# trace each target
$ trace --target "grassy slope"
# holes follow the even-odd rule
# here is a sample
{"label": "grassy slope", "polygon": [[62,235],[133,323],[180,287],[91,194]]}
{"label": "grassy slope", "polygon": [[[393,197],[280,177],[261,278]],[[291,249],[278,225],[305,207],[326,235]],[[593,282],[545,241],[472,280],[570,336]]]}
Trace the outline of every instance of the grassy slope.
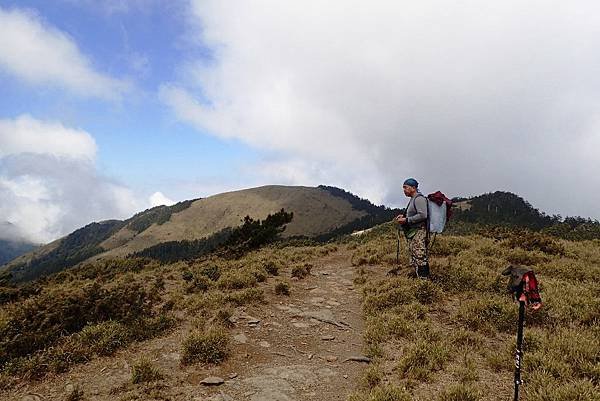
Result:
{"label": "grassy slope", "polygon": [[317,188],[278,186],[265,186],[239,191],[224,193],[196,201],[186,210],[173,215],[169,221],[161,225],[154,225],[137,235],[126,228],[117,233],[114,237],[102,244],[106,248],[113,248],[101,255],[105,257],[122,256],[144,249],[161,242],[200,239],[208,236],[227,227],[234,227],[240,225],[243,218],[248,215],[256,219],[264,219],[268,214],[276,212],[283,208],[287,211],[294,213],[294,220],[286,227],[285,236],[312,236],[328,232],[337,227],[347,223],[366,214],[365,212],[354,210],[347,200],[335,197],[326,191]]}
{"label": "grassy slope", "polygon": [[[365,215],[364,211],[354,209],[348,201],[319,188],[278,186],[267,186],[220,194],[204,199],[183,202],[170,207],[162,206],[146,210],[125,221],[111,221],[116,229],[104,235],[94,235],[94,228],[108,223],[93,223],[63,238],[19,257],[5,267],[15,272],[15,277],[22,279],[31,279],[43,274],[61,270],[60,264],[65,261],[72,261],[64,264],[68,267],[85,259],[89,261],[124,256],[163,242],[205,238],[225,228],[239,226],[245,216],[249,215],[256,219],[264,219],[268,214],[276,212],[283,208],[294,213],[294,218],[285,231],[284,236],[314,236],[329,232]],[[78,243],[76,247],[69,245],[74,242]]]}
{"label": "grassy slope", "polygon": [[[511,399],[517,307],[505,293],[505,279],[498,274],[509,263],[532,264],[542,284],[543,308],[537,312],[528,311],[525,335],[524,386],[522,400],[598,400],[600,396],[600,241],[579,242],[555,241],[555,247],[545,247],[552,253],[542,252],[526,238],[497,241],[479,236],[447,236],[438,238],[432,250],[432,280],[423,282],[412,277],[408,266],[402,276],[390,278],[381,273],[396,262],[396,236],[391,226],[383,226],[373,233],[350,243],[355,249],[352,262],[359,267],[356,283],[363,285],[367,351],[376,361],[365,373],[362,391],[355,394],[352,400],[502,400]],[[407,250],[402,242],[401,261],[407,261]],[[530,249],[513,246],[520,243]]]}
{"label": "grassy slope", "polygon": [[22,255],[31,251],[38,246],[32,243],[17,241],[0,240],[0,265],[4,264]]}
{"label": "grassy slope", "polygon": [[[16,302],[0,306],[0,355],[4,362],[0,385],[13,387],[16,376],[28,380],[54,372],[59,373],[97,356],[111,355],[132,342],[159,335],[181,319],[192,321],[193,331],[180,347],[197,363],[227,356],[227,319],[232,307],[261,301],[264,284],[271,286],[281,279],[271,278],[280,269],[302,268],[312,255],[341,251],[356,268],[355,282],[364,294],[363,312],[366,319],[365,352],[373,358],[373,363],[366,369],[360,390],[352,396],[352,401],[417,400],[505,400],[511,398],[514,338],[517,307],[504,292],[505,279],[498,274],[507,263],[528,263],[533,265],[542,284],[543,310],[527,315],[523,400],[597,400],[600,393],[600,241],[532,241],[528,238],[496,240],[480,236],[444,236],[437,239],[432,252],[432,281],[426,282],[415,280],[407,267],[399,277],[387,277],[384,273],[395,264],[396,236],[391,226],[384,225],[361,237],[345,239],[339,246],[265,248],[237,260],[212,259],[163,266],[147,261],[109,261],[86,265],[61,273],[40,284],[42,288],[40,295],[26,294]],[[74,307],[84,314],[90,324],[82,329],[81,321],[71,319]],[[40,341],[49,344],[33,354]],[[408,259],[402,242],[401,261]],[[545,252],[535,248],[544,243]]]}

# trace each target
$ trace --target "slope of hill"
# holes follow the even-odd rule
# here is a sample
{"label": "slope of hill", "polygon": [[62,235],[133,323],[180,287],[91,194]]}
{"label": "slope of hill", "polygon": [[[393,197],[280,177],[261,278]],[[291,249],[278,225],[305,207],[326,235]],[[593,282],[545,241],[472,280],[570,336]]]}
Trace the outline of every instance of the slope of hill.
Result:
{"label": "slope of hill", "polygon": [[385,212],[390,209],[375,206],[366,201],[339,189],[337,193],[332,187],[313,188],[309,187],[265,186],[220,194],[203,199],[185,201],[169,207],[161,206],[144,211],[125,221],[114,220],[90,224],[55,242],[36,251],[18,258],[7,265],[6,269],[12,272],[14,279],[21,281],[56,272],[86,260],[127,256],[164,242],[191,241],[206,238],[225,229],[241,225],[244,217],[249,216],[255,219],[261,219],[282,209],[295,215],[283,234],[286,237],[307,237],[312,238],[326,236],[332,232],[343,233],[351,231],[355,226],[365,228],[389,219]]}
{"label": "slope of hill", "polygon": [[12,241],[0,239],[0,266],[16,258],[33,250],[37,245],[28,242],[20,241]]}
{"label": "slope of hill", "polygon": [[576,217],[568,217],[564,218],[558,215],[548,215],[535,208],[527,201],[515,194],[508,192],[497,191],[470,198],[455,198],[454,213],[450,226],[451,230],[456,233],[464,233],[479,229],[485,230],[487,226],[519,227],[542,232],[558,237],[571,240],[585,240],[600,239],[600,222],[588,218]]}
{"label": "slope of hill", "polygon": [[[216,256],[172,264],[130,259],[89,263],[33,283],[40,288],[20,295],[9,304],[0,303],[0,376],[0,399],[173,400],[320,400],[383,401],[387,400],[496,401],[511,399],[513,386],[514,346],[518,307],[505,291],[506,278],[499,274],[509,262],[532,265],[541,283],[543,306],[539,311],[526,310],[522,400],[597,401],[600,390],[600,254],[599,241],[573,242],[535,234],[563,249],[560,254],[540,246],[515,232],[513,240],[498,240],[482,236],[441,236],[431,250],[432,280],[417,280],[407,264],[408,254],[405,242],[401,242],[400,255],[402,263],[399,276],[385,275],[396,263],[396,232],[392,223],[374,228],[367,235],[342,238],[336,243],[312,246],[281,244],[265,247],[236,258]],[[208,376],[215,385],[202,385]]]}

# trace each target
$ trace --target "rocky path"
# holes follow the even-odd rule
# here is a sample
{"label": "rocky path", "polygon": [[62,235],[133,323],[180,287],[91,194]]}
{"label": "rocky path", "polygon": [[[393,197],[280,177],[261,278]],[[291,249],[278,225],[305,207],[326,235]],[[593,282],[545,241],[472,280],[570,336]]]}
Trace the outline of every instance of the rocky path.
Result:
{"label": "rocky path", "polygon": [[337,253],[313,268],[312,276],[293,283],[290,297],[270,300],[268,308],[257,311],[257,315],[240,314],[234,339],[239,344],[248,360],[245,364],[236,364],[240,375],[217,390],[219,394],[215,399],[230,400],[274,401],[301,400],[345,400],[356,384],[366,362],[356,361],[361,357],[363,324],[360,312],[360,299],[352,283],[353,272],[346,257]]}
{"label": "rocky path", "polygon": [[[134,345],[110,358],[99,358],[85,365],[76,367],[67,374],[32,385],[24,386],[11,393],[9,399],[22,401],[63,400],[74,385],[80,386],[86,400],[201,400],[225,401],[233,400],[267,401],[318,400],[323,401],[344,400],[356,387],[367,362],[361,361],[363,324],[360,308],[360,295],[352,284],[353,272],[348,252],[340,250],[313,262],[312,274],[303,279],[290,281],[290,296],[274,295],[272,282],[265,287],[267,304],[237,308],[232,319],[235,323],[231,331],[233,354],[224,364],[211,367],[200,365],[183,367],[179,364],[181,343],[189,329],[189,325],[184,325],[170,335]],[[128,384],[131,376],[131,364],[142,357],[148,358],[166,375],[164,380],[145,389]],[[218,384],[208,385],[201,383],[212,376]]]}

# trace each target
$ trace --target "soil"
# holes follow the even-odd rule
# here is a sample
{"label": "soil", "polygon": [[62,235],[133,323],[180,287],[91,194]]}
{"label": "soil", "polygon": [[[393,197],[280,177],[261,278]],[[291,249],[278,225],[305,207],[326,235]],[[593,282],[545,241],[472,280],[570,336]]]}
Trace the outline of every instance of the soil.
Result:
{"label": "soil", "polygon": [[[347,359],[362,356],[363,342],[363,324],[359,292],[352,283],[354,270],[350,262],[350,254],[342,249],[312,262],[314,266],[310,275],[302,280],[290,280],[290,296],[274,294],[272,280],[265,284],[266,304],[236,308],[232,320],[234,324],[231,330],[232,354],[226,362],[215,366],[200,365],[182,366],[180,362],[181,343],[189,331],[191,323],[187,322],[165,336],[133,345],[111,357],[96,359],[84,365],[77,366],[68,373],[32,383],[24,383],[7,394],[1,395],[3,399],[23,401],[46,400],[64,400],[76,385],[84,392],[83,400],[215,400],[287,401],[298,400],[318,400],[322,401],[343,400],[358,386],[360,376],[368,363]],[[143,357],[149,359],[165,377],[160,382],[131,385],[131,366]],[[213,375],[225,381],[219,385],[205,385],[200,382]],[[289,271],[283,271],[282,275],[289,277]]]}

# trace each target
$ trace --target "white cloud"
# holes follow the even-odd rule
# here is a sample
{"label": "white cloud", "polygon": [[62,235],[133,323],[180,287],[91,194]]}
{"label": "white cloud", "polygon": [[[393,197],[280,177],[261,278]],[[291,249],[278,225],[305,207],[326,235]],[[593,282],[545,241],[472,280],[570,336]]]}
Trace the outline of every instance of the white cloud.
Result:
{"label": "white cloud", "polygon": [[[198,28],[192,32],[198,44],[211,48],[214,58],[208,61],[199,60],[186,66],[185,79],[161,87],[161,98],[172,107],[177,116],[201,130],[223,138],[236,138],[280,155],[279,161],[265,170],[274,177],[299,181],[331,180],[359,194],[399,205],[405,203],[399,186],[406,176],[417,176],[427,190],[441,189],[450,195],[469,195],[497,189],[518,192],[544,211],[600,217],[595,204],[600,195],[600,177],[596,173],[598,160],[584,145],[598,143],[597,121],[600,114],[600,77],[596,70],[600,48],[600,5],[592,1],[562,2],[468,1],[450,6],[444,1],[329,1],[283,2],[275,0],[236,1],[191,0],[190,12]],[[588,192],[575,198],[570,191],[554,191],[557,182]]]}
{"label": "white cloud", "polygon": [[0,7],[0,26],[2,26],[2,35],[0,35],[0,68],[20,79],[30,84],[56,86],[67,89],[79,95],[114,99],[118,98],[130,86],[126,82],[96,71],[89,58],[82,53],[73,39],[65,33],[49,25],[31,11],[25,11],[17,9],[4,9]]}
{"label": "white cloud", "polygon": [[174,204],[175,204],[175,202],[164,195],[164,194],[160,192],[156,192],[150,196],[149,201],[151,207],[154,207],[163,205],[170,206]]}
{"label": "white cloud", "polygon": [[0,238],[14,237],[16,233],[35,242],[45,243],[64,235],[93,221],[129,217],[134,213],[147,207],[132,190],[99,174],[93,162],[96,155],[96,145],[92,136],[87,132],[66,127],[59,123],[37,120],[30,116],[21,116],[14,120],[0,120]]}
{"label": "white cloud", "polygon": [[58,122],[47,122],[37,120],[28,115],[22,115],[15,119],[0,119],[0,157],[16,154],[25,153],[48,154],[61,157],[68,157],[92,161],[95,157],[97,146],[92,136],[82,130],[68,128]]}

